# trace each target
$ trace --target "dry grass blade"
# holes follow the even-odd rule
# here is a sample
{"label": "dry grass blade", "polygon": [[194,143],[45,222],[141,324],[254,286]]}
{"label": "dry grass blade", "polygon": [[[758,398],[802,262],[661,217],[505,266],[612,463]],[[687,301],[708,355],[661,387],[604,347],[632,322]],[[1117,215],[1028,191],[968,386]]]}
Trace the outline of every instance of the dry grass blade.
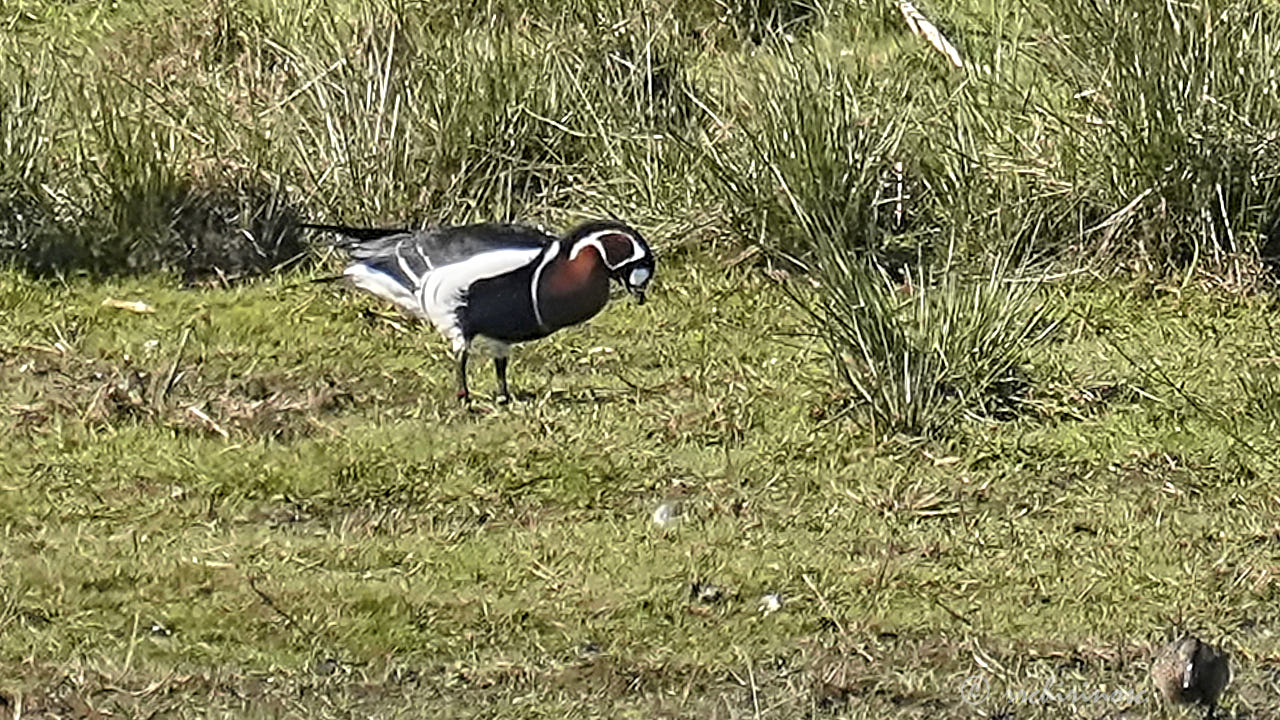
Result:
{"label": "dry grass blade", "polygon": [[898,0],[898,7],[912,32],[925,39],[957,69],[963,69],[964,63],[959,52],[934,24],[908,0]]}

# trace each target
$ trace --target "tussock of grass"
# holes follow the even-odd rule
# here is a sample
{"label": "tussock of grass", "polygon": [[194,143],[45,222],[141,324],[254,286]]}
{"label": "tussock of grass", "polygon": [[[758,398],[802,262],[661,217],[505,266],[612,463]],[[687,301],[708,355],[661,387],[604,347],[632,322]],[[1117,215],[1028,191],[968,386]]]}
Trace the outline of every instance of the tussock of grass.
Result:
{"label": "tussock of grass", "polygon": [[819,53],[802,52],[760,76],[758,82],[746,86],[737,106],[726,106],[725,112],[733,111],[738,122],[719,137],[713,136],[701,147],[715,188],[732,210],[731,216],[743,238],[804,258],[827,237],[856,253],[871,253],[884,247],[884,229],[876,226],[893,212],[884,198],[891,170],[898,157],[904,131],[904,116],[880,105],[884,98],[874,97],[871,78]]}
{"label": "tussock of grass", "polygon": [[39,200],[53,231],[15,230],[4,246],[38,269],[53,271],[81,268],[103,273],[142,268],[183,268],[192,276],[271,270],[297,256],[297,239],[287,231],[299,215],[359,222],[452,222],[500,219],[567,221],[558,208],[577,207],[579,213],[665,220],[679,216],[658,207],[688,207],[692,192],[673,179],[689,175],[689,165],[663,136],[688,124],[693,116],[684,73],[697,48],[676,42],[685,26],[672,9],[653,17],[634,8],[582,6],[567,14],[546,12],[530,23],[527,11],[489,4],[492,14],[472,24],[425,6],[399,9],[226,3],[176,18],[158,10],[115,14],[113,26],[86,49],[50,47],[22,33],[0,44],[9,137],[0,164],[0,193],[17,211]]}
{"label": "tussock of grass", "polygon": [[962,412],[987,417],[1008,416],[1030,384],[1024,372],[1030,355],[1048,338],[1057,324],[1034,276],[1016,278],[998,259],[984,278],[968,278],[956,270],[936,276],[908,272],[904,282],[895,281],[881,266],[859,258],[850,248],[825,240],[819,247],[816,264],[823,286],[816,299],[802,293],[792,293],[812,317],[814,332],[825,340],[838,374],[855,392],[856,406],[878,436],[889,436],[899,432],[915,435],[946,433]]}
{"label": "tussock of grass", "polygon": [[[1280,147],[1272,129],[1280,120],[1274,98],[1278,89],[1276,42],[1280,32],[1280,11],[1266,2],[1198,3],[1160,8],[1138,2],[1117,1],[1101,3],[1065,3],[1054,16],[1061,30],[1047,51],[1081,84],[1067,118],[1059,118],[1077,137],[1063,148],[1074,155],[1063,164],[1080,169],[1071,182],[1108,210],[1103,247],[1108,250],[1117,233],[1124,232],[1124,248],[1153,265],[1203,263],[1220,269],[1226,256],[1237,258],[1255,252],[1257,240],[1273,216],[1280,179]],[[1090,115],[1092,123],[1080,124],[1079,115]]]}

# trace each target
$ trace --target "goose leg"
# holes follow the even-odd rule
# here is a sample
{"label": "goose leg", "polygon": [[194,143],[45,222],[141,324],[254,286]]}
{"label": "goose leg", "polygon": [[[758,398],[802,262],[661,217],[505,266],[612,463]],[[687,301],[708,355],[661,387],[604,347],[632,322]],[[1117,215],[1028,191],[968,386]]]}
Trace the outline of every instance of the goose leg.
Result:
{"label": "goose leg", "polygon": [[467,386],[466,371],[468,356],[468,350],[465,346],[456,352],[457,366],[457,398],[464,402],[468,401],[469,395]]}
{"label": "goose leg", "polygon": [[504,355],[494,357],[494,362],[499,388],[498,403],[506,403],[510,401],[510,396],[507,379],[507,375],[508,357]]}

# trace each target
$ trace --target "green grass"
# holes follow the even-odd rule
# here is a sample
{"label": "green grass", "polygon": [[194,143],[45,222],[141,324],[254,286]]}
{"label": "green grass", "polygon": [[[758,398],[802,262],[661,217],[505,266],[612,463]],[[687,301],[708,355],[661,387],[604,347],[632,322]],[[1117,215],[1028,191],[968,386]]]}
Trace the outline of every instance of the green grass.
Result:
{"label": "green grass", "polygon": [[[0,530],[0,717],[999,718],[1005,693],[1143,691],[1152,647],[1177,627],[1226,644],[1238,670],[1225,707],[1232,718],[1280,715],[1276,679],[1280,390],[1276,314],[1257,255],[1274,201],[1277,4],[1258,0],[1165,5],[1114,0],[1033,9],[996,0],[921,5],[971,62],[961,73],[907,31],[893,3],[689,0],[355,4],[340,0],[117,3],[15,1],[0,7],[0,253]],[[507,219],[563,225],[604,214],[632,221],[656,245],[660,265],[651,303],[618,302],[588,324],[518,350],[510,372],[520,402],[497,407],[489,364],[473,363],[474,406],[453,401],[453,364],[442,340],[361,294],[307,281],[338,262],[298,232],[299,219],[392,225]],[[1017,718],[1116,717],[1125,707],[1053,703],[1012,707]],[[971,705],[962,691],[976,675],[993,693]],[[1124,717],[1163,717],[1149,693]],[[143,300],[155,311],[139,315],[105,302]],[[662,505],[681,510],[673,526],[653,522]]]}
{"label": "green grass", "polygon": [[[0,558],[7,579],[0,608],[0,671],[6,696],[32,714],[85,704],[127,716],[239,713],[376,716],[756,717],[835,712],[843,716],[972,717],[959,688],[985,657],[995,688],[1039,687],[1052,674],[1068,687],[1144,688],[1148,647],[1175,623],[1227,638],[1240,667],[1230,706],[1273,713],[1274,638],[1260,629],[1275,621],[1275,445],[1265,413],[1249,415],[1232,380],[1272,359],[1267,303],[1193,290],[1142,301],[1118,287],[1059,288],[1075,322],[1029,368],[1043,389],[1031,410],[1013,422],[961,421],[951,442],[867,444],[868,428],[837,414],[822,344],[795,335],[805,319],[774,281],[700,253],[672,249],[650,304],[617,303],[589,325],[520,350],[512,379],[530,397],[509,407],[460,408],[450,396],[451,366],[443,343],[351,292],[286,276],[232,289],[188,291],[160,279],[52,285],[9,271],[0,282],[0,406],[7,416],[0,448]],[[653,526],[653,510],[676,499],[685,510],[674,529]],[[104,298],[147,300],[157,312],[144,316],[100,305]],[[724,599],[706,604],[689,595],[693,582],[722,586]],[[765,617],[757,604],[764,593],[781,593],[783,608]],[[1159,370],[1183,383],[1180,395],[1151,375]],[[220,430],[187,410],[198,406]]]}

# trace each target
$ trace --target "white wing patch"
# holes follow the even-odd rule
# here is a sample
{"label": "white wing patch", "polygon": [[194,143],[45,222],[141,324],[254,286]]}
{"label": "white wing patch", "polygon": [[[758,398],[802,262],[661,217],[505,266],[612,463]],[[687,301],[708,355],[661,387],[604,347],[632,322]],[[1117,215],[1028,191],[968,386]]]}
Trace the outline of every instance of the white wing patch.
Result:
{"label": "white wing patch", "polygon": [[[509,273],[534,262],[546,248],[498,250],[479,254],[458,262],[433,268],[424,255],[424,261],[430,269],[420,275],[413,273],[404,258],[397,253],[396,259],[402,272],[417,283],[416,287],[410,288],[398,282],[386,273],[362,263],[353,264],[344,270],[344,275],[358,288],[390,302],[409,315],[432,323],[458,350],[465,342],[457,322],[457,311],[467,291],[475,282]],[[553,257],[558,245],[548,256]],[[538,269],[546,264],[545,259]]]}
{"label": "white wing patch", "polygon": [[417,304],[421,316],[425,316],[435,327],[452,340],[461,335],[461,329],[457,327],[456,314],[468,288],[476,282],[485,279],[500,276],[519,269],[535,261],[545,248],[497,250],[478,254],[462,261],[438,267],[426,273],[417,292]]}
{"label": "white wing patch", "polygon": [[[586,236],[576,242],[569,258],[571,262],[587,246],[595,247],[602,260],[610,270],[616,269],[634,261],[641,259],[644,255],[644,248],[632,239],[630,235],[618,229],[609,229],[596,232]],[[608,261],[608,256],[599,239],[609,235],[623,235],[632,240],[633,254],[628,258],[616,264],[610,265]]]}

